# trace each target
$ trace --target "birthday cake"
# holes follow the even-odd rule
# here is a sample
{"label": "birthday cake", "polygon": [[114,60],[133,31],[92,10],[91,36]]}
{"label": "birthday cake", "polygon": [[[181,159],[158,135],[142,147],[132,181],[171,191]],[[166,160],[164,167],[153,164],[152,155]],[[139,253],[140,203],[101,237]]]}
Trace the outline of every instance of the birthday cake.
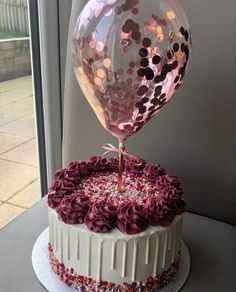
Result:
{"label": "birthday cake", "polygon": [[186,74],[191,53],[192,39],[188,22],[184,12],[177,0],[89,0],[77,20],[71,40],[71,53],[75,75],[82,91],[101,124],[119,141],[119,150],[111,145],[106,145],[105,150],[118,152],[118,157],[107,158],[95,156],[86,161],[73,161],[67,167],[56,172],[48,194],[49,218],[49,257],[52,268],[64,282],[80,291],[112,291],[116,292],[155,291],[169,283],[177,270],[180,259],[182,215],[186,208],[180,183],[177,178],[168,174],[159,164],[147,165],[144,160],[129,153],[124,147],[124,141],[137,132],[168,103],[181,85]]}
{"label": "birthday cake", "polygon": [[118,158],[114,157],[107,159],[99,156],[95,156],[86,161],[72,161],[67,168],[56,170],[53,183],[48,193],[49,221],[49,242],[48,246],[50,262],[53,270],[68,285],[82,291],[156,291],[167,284],[172,278],[177,270],[180,258],[182,213],[185,211],[186,207],[179,181],[176,177],[170,175],[158,164],[147,166],[144,160],[140,159],[125,161],[124,166],[122,195],[117,189]]}

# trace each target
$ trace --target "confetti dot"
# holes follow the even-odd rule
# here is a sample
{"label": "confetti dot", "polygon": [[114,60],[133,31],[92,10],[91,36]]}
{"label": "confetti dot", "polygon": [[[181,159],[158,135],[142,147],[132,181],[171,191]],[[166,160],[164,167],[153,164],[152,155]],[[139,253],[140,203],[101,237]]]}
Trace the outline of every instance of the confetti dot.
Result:
{"label": "confetti dot", "polygon": [[134,68],[136,64],[134,63],[136,62],[132,61],[129,63],[129,67]]}
{"label": "confetti dot", "polygon": [[175,76],[177,77],[175,78],[174,83],[177,83],[179,80],[179,76]]}
{"label": "confetti dot", "polygon": [[160,83],[162,80],[163,82],[162,77],[163,76],[159,75],[155,77],[154,82],[156,83]]}
{"label": "confetti dot", "polygon": [[173,56],[171,51],[169,50],[167,53],[167,55],[168,59],[172,59]]}
{"label": "confetti dot", "polygon": [[172,20],[175,19],[175,13],[171,10],[167,12],[167,15],[168,19]]}
{"label": "confetti dot", "polygon": [[186,44],[184,51],[186,56],[186,60],[190,59],[189,58],[189,49],[187,45]]}
{"label": "confetti dot", "polygon": [[127,68],[127,72],[130,76],[131,75],[133,74],[133,71],[130,67],[128,70]]}
{"label": "confetti dot", "polygon": [[97,76],[102,79],[103,78],[105,77],[105,71],[102,69],[98,69],[97,72]]}
{"label": "confetti dot", "polygon": [[180,83],[179,83],[175,86],[175,90],[176,90],[180,87]]}
{"label": "confetti dot", "polygon": [[96,77],[94,78],[94,82],[97,86],[101,86],[102,82],[100,78]]}
{"label": "confetti dot", "polygon": [[121,68],[117,70],[117,72],[119,75],[123,75],[124,72],[123,69],[122,70]]}
{"label": "confetti dot", "polygon": [[159,63],[161,59],[160,56],[156,55],[157,56],[154,56],[152,60],[153,64],[158,64]]}
{"label": "confetti dot", "polygon": [[135,40],[139,40],[141,36],[140,32],[136,31],[138,32],[134,31],[133,31],[131,35],[131,37]]}
{"label": "confetti dot", "polygon": [[140,65],[143,67],[147,67],[149,64],[149,60],[147,58],[143,58],[140,62]]}
{"label": "confetti dot", "polygon": [[166,95],[166,93],[163,93],[160,97],[160,99],[164,99]]}
{"label": "confetti dot", "polygon": [[98,42],[96,45],[96,49],[98,52],[102,52],[104,48],[104,44],[102,42]]}
{"label": "confetti dot", "polygon": [[149,100],[149,98],[148,97],[144,97],[143,99],[142,97],[141,103],[144,104],[148,102]]}
{"label": "confetti dot", "polygon": [[178,61],[174,61],[171,65],[171,66],[173,70],[177,68],[178,66]]}
{"label": "confetti dot", "polygon": [[[154,106],[159,104],[159,99],[155,97],[155,98],[152,99],[151,102]],[[150,108],[150,110],[153,110],[153,108]]]}
{"label": "confetti dot", "polygon": [[187,42],[189,38],[189,34],[187,30],[185,32],[185,39]]}
{"label": "confetti dot", "polygon": [[154,77],[154,73],[152,69],[148,67],[146,70],[146,79],[148,80],[152,80]]}
{"label": "confetti dot", "polygon": [[126,20],[124,25],[122,26],[122,30],[124,33],[128,33],[133,30],[132,29],[132,28],[134,24],[134,23],[132,19],[127,19],[129,20]]}
{"label": "confetti dot", "polygon": [[143,77],[147,74],[146,73],[145,69],[141,68],[143,69],[139,69],[137,73],[139,75],[137,76]]}
{"label": "confetti dot", "polygon": [[181,51],[184,52],[185,48],[185,43],[182,43],[181,46]]}
{"label": "confetti dot", "polygon": [[138,93],[138,95],[142,96],[143,95],[148,91],[148,87],[144,85],[143,85],[139,88]]}
{"label": "confetti dot", "polygon": [[184,27],[182,27],[180,28],[180,32],[184,37],[185,31]]}
{"label": "confetti dot", "polygon": [[105,58],[107,59],[104,59],[103,63],[104,67],[108,68],[111,67],[112,63],[110,59],[109,58]]}
{"label": "confetti dot", "polygon": [[139,9],[137,8],[133,8],[132,11],[133,14],[136,15],[139,13]]}
{"label": "confetti dot", "polygon": [[142,42],[143,46],[146,48],[151,46],[151,39],[147,38],[144,38]]}
{"label": "confetti dot", "polygon": [[157,32],[157,36],[160,41],[163,41],[164,37],[163,30],[161,26],[158,26],[156,30]]}
{"label": "confetti dot", "polygon": [[146,106],[140,106],[139,108],[139,112],[140,114],[144,114],[146,111]]}
{"label": "confetti dot", "polygon": [[173,50],[176,52],[180,51],[179,50],[179,44],[177,43],[176,42],[173,46]]}
{"label": "confetti dot", "polygon": [[140,49],[139,53],[140,57],[147,57],[148,53],[148,50],[145,48],[141,48],[143,49]]}

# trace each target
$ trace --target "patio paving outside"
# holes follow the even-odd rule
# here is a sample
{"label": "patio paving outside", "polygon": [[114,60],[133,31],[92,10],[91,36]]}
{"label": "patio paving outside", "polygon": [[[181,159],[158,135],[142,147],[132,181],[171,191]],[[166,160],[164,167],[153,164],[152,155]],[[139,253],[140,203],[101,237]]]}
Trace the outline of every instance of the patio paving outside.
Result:
{"label": "patio paving outside", "polygon": [[30,76],[20,78],[0,83],[0,229],[31,206],[40,199],[38,160],[36,143],[35,124],[33,99],[32,90],[32,80]]}

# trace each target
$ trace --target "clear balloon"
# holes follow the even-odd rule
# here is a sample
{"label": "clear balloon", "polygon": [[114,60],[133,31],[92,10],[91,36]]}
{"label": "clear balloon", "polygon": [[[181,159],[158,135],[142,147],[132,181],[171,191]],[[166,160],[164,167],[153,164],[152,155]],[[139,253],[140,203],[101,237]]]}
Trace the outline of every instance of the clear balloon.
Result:
{"label": "clear balloon", "polygon": [[82,90],[102,125],[116,137],[120,140],[124,140],[142,128],[172,97],[181,84],[185,75],[191,51],[191,33],[187,19],[183,10],[179,3],[175,0],[90,0],[84,8],[77,21],[74,32],[72,49],[75,73]]}

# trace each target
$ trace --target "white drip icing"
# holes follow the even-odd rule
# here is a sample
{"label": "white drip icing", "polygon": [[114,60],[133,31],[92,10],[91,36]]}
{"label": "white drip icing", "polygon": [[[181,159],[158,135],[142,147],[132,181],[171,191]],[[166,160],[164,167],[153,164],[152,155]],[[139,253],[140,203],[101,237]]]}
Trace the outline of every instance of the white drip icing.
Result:
{"label": "white drip icing", "polygon": [[111,270],[114,270],[115,268],[116,253],[116,241],[113,240],[112,243],[111,259]]}
{"label": "white drip icing", "polygon": [[145,264],[148,264],[149,263],[149,259],[150,245],[150,235],[147,236],[146,245],[146,251],[145,260]]}
{"label": "white drip icing", "polygon": [[182,223],[182,219],[183,221],[182,217],[180,221],[179,220],[178,229],[178,237],[177,248],[178,253],[179,252],[181,248],[181,237]]}
{"label": "white drip icing", "polygon": [[90,235],[88,235],[88,247],[87,262],[87,275],[90,276],[90,264],[91,250],[91,242],[92,236]]}
{"label": "white drip icing", "polygon": [[155,235],[156,239],[156,244],[155,248],[154,261],[153,276],[155,277],[157,274],[158,256],[159,252],[159,237]]}
{"label": "white drip icing", "polygon": [[49,229],[50,231],[51,229],[51,243],[54,248],[55,241],[54,240],[54,219],[53,215],[49,216],[51,217],[51,221],[50,224],[52,224],[48,226],[50,226]]}
{"label": "white drip icing", "polygon": [[80,258],[80,254],[79,250],[80,246],[80,236],[79,232],[77,232],[77,236],[76,249],[76,259],[79,260]]}
{"label": "white drip icing", "polygon": [[[49,242],[52,243],[52,238],[51,234],[52,232],[50,227],[49,230]],[[48,214],[48,218],[49,226],[51,226],[51,216],[49,212]]]}
{"label": "white drip icing", "polygon": [[55,233],[54,231],[55,237],[55,250],[58,251],[59,245],[59,230],[58,223],[56,220],[55,225]]}
{"label": "white drip icing", "polygon": [[172,240],[172,235],[173,234],[169,233],[168,240],[168,250],[171,250]]}
{"label": "white drip icing", "polygon": [[164,241],[163,254],[162,263],[162,267],[164,270],[165,266],[167,251],[168,237],[168,233],[166,230],[164,233]]}
{"label": "white drip icing", "polygon": [[176,243],[175,245],[176,237],[177,230],[176,225],[173,231],[172,230],[173,234],[173,242],[172,253],[171,262],[173,263],[175,259],[175,249]]}
{"label": "white drip icing", "polygon": [[180,237],[181,233],[180,235],[181,227],[181,222],[180,220],[176,226],[176,233],[177,233],[175,245],[175,257],[176,255],[179,250],[179,242],[177,241],[180,241]]}
{"label": "white drip icing", "polygon": [[134,283],[136,274],[136,269],[137,253],[137,247],[138,241],[134,240],[133,252],[133,256],[132,271],[132,280]]}
{"label": "white drip icing", "polygon": [[122,277],[124,278],[126,274],[126,264],[127,248],[127,243],[125,240],[123,243],[123,249],[122,264],[122,270],[121,277]]}
{"label": "white drip icing", "polygon": [[68,229],[68,238],[67,253],[67,257],[69,261],[71,257],[70,256],[70,244],[71,246],[70,241],[71,243],[70,236],[70,226]]}
{"label": "white drip icing", "polygon": [[63,241],[64,243],[63,229],[62,228],[60,229],[61,233],[60,231],[61,235],[60,239],[61,243],[61,250],[60,259],[62,263],[64,260],[64,248]]}
{"label": "white drip icing", "polygon": [[98,269],[97,274],[98,272],[97,276],[97,280],[100,281],[101,277],[101,274],[102,270],[101,272],[102,262],[102,252],[103,240],[101,240],[100,242],[99,240],[98,249]]}

